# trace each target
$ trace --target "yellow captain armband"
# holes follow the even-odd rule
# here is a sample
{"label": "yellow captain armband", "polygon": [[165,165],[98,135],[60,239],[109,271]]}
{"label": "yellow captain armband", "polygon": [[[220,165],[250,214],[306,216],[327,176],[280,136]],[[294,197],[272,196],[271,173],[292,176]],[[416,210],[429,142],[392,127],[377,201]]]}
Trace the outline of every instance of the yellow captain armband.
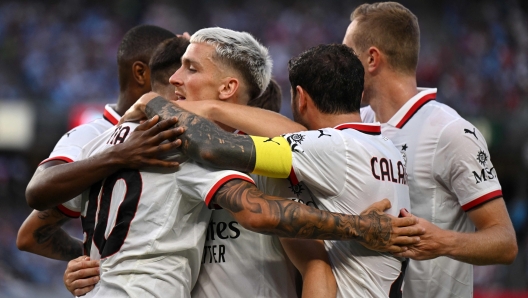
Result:
{"label": "yellow captain armband", "polygon": [[292,163],[292,153],[289,144],[286,139],[282,137],[266,138],[267,137],[249,136],[253,139],[256,150],[256,160],[255,167],[252,173],[259,175],[276,178],[287,178],[290,174]]}

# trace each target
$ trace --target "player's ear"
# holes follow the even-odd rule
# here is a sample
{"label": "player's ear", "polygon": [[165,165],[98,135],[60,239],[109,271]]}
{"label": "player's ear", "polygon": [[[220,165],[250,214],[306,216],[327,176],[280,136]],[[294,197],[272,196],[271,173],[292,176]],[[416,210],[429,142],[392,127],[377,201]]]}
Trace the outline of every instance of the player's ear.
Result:
{"label": "player's ear", "polygon": [[304,89],[300,86],[296,86],[296,91],[298,95],[298,109],[300,113],[302,113],[306,110],[307,106],[307,95],[308,95]]}
{"label": "player's ear", "polygon": [[381,62],[382,56],[383,56],[379,49],[375,47],[370,47],[367,52],[367,64],[366,62],[367,67],[366,71],[372,73],[377,71],[379,66]]}
{"label": "player's ear", "polygon": [[138,85],[142,86],[146,86],[148,85],[150,90],[150,70],[147,64],[141,61],[135,61],[132,65],[132,70],[134,79],[137,83]]}
{"label": "player's ear", "polygon": [[223,81],[218,90],[219,92],[219,99],[224,101],[233,98],[234,94],[235,94],[239,87],[239,83],[238,79],[232,77],[228,77],[223,80]]}

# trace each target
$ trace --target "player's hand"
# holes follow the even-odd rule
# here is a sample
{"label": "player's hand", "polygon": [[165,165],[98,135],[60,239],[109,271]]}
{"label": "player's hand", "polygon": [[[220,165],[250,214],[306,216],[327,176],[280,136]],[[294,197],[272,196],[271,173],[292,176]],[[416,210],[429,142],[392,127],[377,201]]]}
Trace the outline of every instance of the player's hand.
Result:
{"label": "player's hand", "polygon": [[442,246],[442,238],[449,237],[446,232],[435,225],[424,219],[412,215],[406,210],[402,210],[401,215],[407,218],[413,217],[418,220],[418,225],[424,228],[426,232],[420,235],[420,240],[419,242],[409,246],[407,250],[399,253],[394,253],[395,256],[401,257],[405,257],[410,258],[416,260],[426,260],[435,258],[442,255],[442,248],[446,246]]}
{"label": "player's hand", "polygon": [[160,116],[156,116],[142,123],[131,134],[126,141],[108,149],[114,157],[119,160],[121,164],[127,168],[140,169],[146,167],[160,167],[173,168],[179,166],[179,162],[164,160],[162,155],[173,151],[181,145],[181,140],[175,139],[185,131],[183,127],[173,127],[178,121],[176,116],[166,120],[158,121]]}
{"label": "player's hand", "polygon": [[121,118],[118,124],[121,124],[125,122],[130,122],[143,120],[147,119],[145,114],[145,110],[146,106],[151,100],[160,95],[154,92],[148,92],[143,95],[137,100],[135,104],[130,107]]}
{"label": "player's hand", "polygon": [[69,262],[65,272],[63,278],[64,283],[69,292],[71,292],[75,296],[80,296],[84,295],[93,289],[98,282],[100,278],[99,267],[99,260],[90,260],[90,258],[86,256],[81,256]]}
{"label": "player's hand", "polygon": [[398,253],[406,251],[409,246],[420,242],[420,237],[426,230],[418,224],[418,218],[413,216],[398,218],[384,213],[384,211],[390,208],[391,204],[388,199],[384,199],[375,203],[370,206],[360,214],[360,243],[367,248],[378,251],[394,253]]}

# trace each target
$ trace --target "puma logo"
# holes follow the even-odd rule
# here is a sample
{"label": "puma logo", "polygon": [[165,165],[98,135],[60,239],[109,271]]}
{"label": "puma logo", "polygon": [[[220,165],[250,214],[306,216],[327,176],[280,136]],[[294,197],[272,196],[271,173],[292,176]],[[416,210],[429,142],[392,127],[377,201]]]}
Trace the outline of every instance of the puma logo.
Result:
{"label": "puma logo", "polygon": [[75,129],[72,130],[66,133],[67,137],[68,137],[71,135],[69,134],[75,131]]}
{"label": "puma logo", "polygon": [[272,142],[278,144],[276,145],[280,145],[280,143],[275,141],[271,138],[269,138],[263,142]]}
{"label": "puma logo", "polygon": [[467,133],[474,135],[474,136],[478,141],[478,137],[477,137],[475,132],[475,128],[473,128],[473,131],[471,131],[468,129],[464,129],[464,133],[469,134]]}
{"label": "puma logo", "polygon": [[327,134],[326,135],[322,129],[317,130],[321,133],[320,134],[318,137],[319,138],[323,136],[327,136],[331,137],[331,135]]}

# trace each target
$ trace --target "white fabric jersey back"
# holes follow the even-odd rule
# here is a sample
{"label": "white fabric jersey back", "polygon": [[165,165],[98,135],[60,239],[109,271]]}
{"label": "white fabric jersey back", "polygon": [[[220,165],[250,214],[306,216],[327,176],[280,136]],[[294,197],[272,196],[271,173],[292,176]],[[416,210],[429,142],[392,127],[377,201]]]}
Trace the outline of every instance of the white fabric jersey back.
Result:
{"label": "white fabric jersey back", "polygon": [[[359,214],[371,204],[387,197],[392,202],[392,208],[386,211],[391,215],[398,216],[400,208],[410,209],[409,197],[405,171],[401,154],[388,139],[380,136],[380,125],[356,123],[347,123],[336,127],[284,135],[293,151],[293,170],[290,178],[293,182],[302,181],[307,185],[318,202],[319,207],[329,211],[350,214]],[[391,292],[399,293],[398,285],[403,261],[388,254],[371,251],[354,241],[325,241],[326,246],[338,285],[338,297],[388,297]]]}
{"label": "white fabric jersey back", "polygon": [[[242,179],[253,182],[247,175],[233,171],[211,171],[189,161],[182,163],[178,169],[165,170],[153,169],[141,171],[133,170],[121,170],[108,177],[100,185],[95,185],[80,196],[64,204],[63,208],[81,214],[85,233],[85,246],[92,259],[101,259],[100,282],[85,297],[190,297],[190,292],[198,276],[206,230],[211,212],[207,205],[221,185],[232,179]],[[89,157],[126,140],[138,124],[127,123],[108,130],[83,148],[81,159]]]}
{"label": "white fabric jersey back", "polygon": [[[400,149],[406,160],[412,210],[414,214],[430,221],[441,228],[461,232],[474,232],[475,228],[465,211],[490,200],[502,196],[501,188],[494,168],[490,160],[486,142],[481,133],[470,123],[462,118],[451,108],[435,101],[436,89],[420,89],[421,92],[412,98],[386,123],[382,124],[382,134],[387,137]],[[473,297],[473,274],[472,265],[460,262],[447,257],[439,257],[428,261],[411,261],[405,277],[404,297],[424,298]],[[370,107],[365,107],[362,112],[363,121],[370,122],[375,120],[374,113]]]}
{"label": "white fabric jersey back", "polygon": [[[213,211],[207,234],[200,274],[196,285],[192,292],[193,298],[220,297],[297,297],[296,288],[296,270],[285,254],[278,237],[261,234],[247,230],[238,224],[226,210],[219,209]],[[315,207],[315,203],[309,195],[309,190],[302,184],[294,186],[286,179],[276,179],[254,175],[252,176],[259,188],[267,194],[287,198]]]}

